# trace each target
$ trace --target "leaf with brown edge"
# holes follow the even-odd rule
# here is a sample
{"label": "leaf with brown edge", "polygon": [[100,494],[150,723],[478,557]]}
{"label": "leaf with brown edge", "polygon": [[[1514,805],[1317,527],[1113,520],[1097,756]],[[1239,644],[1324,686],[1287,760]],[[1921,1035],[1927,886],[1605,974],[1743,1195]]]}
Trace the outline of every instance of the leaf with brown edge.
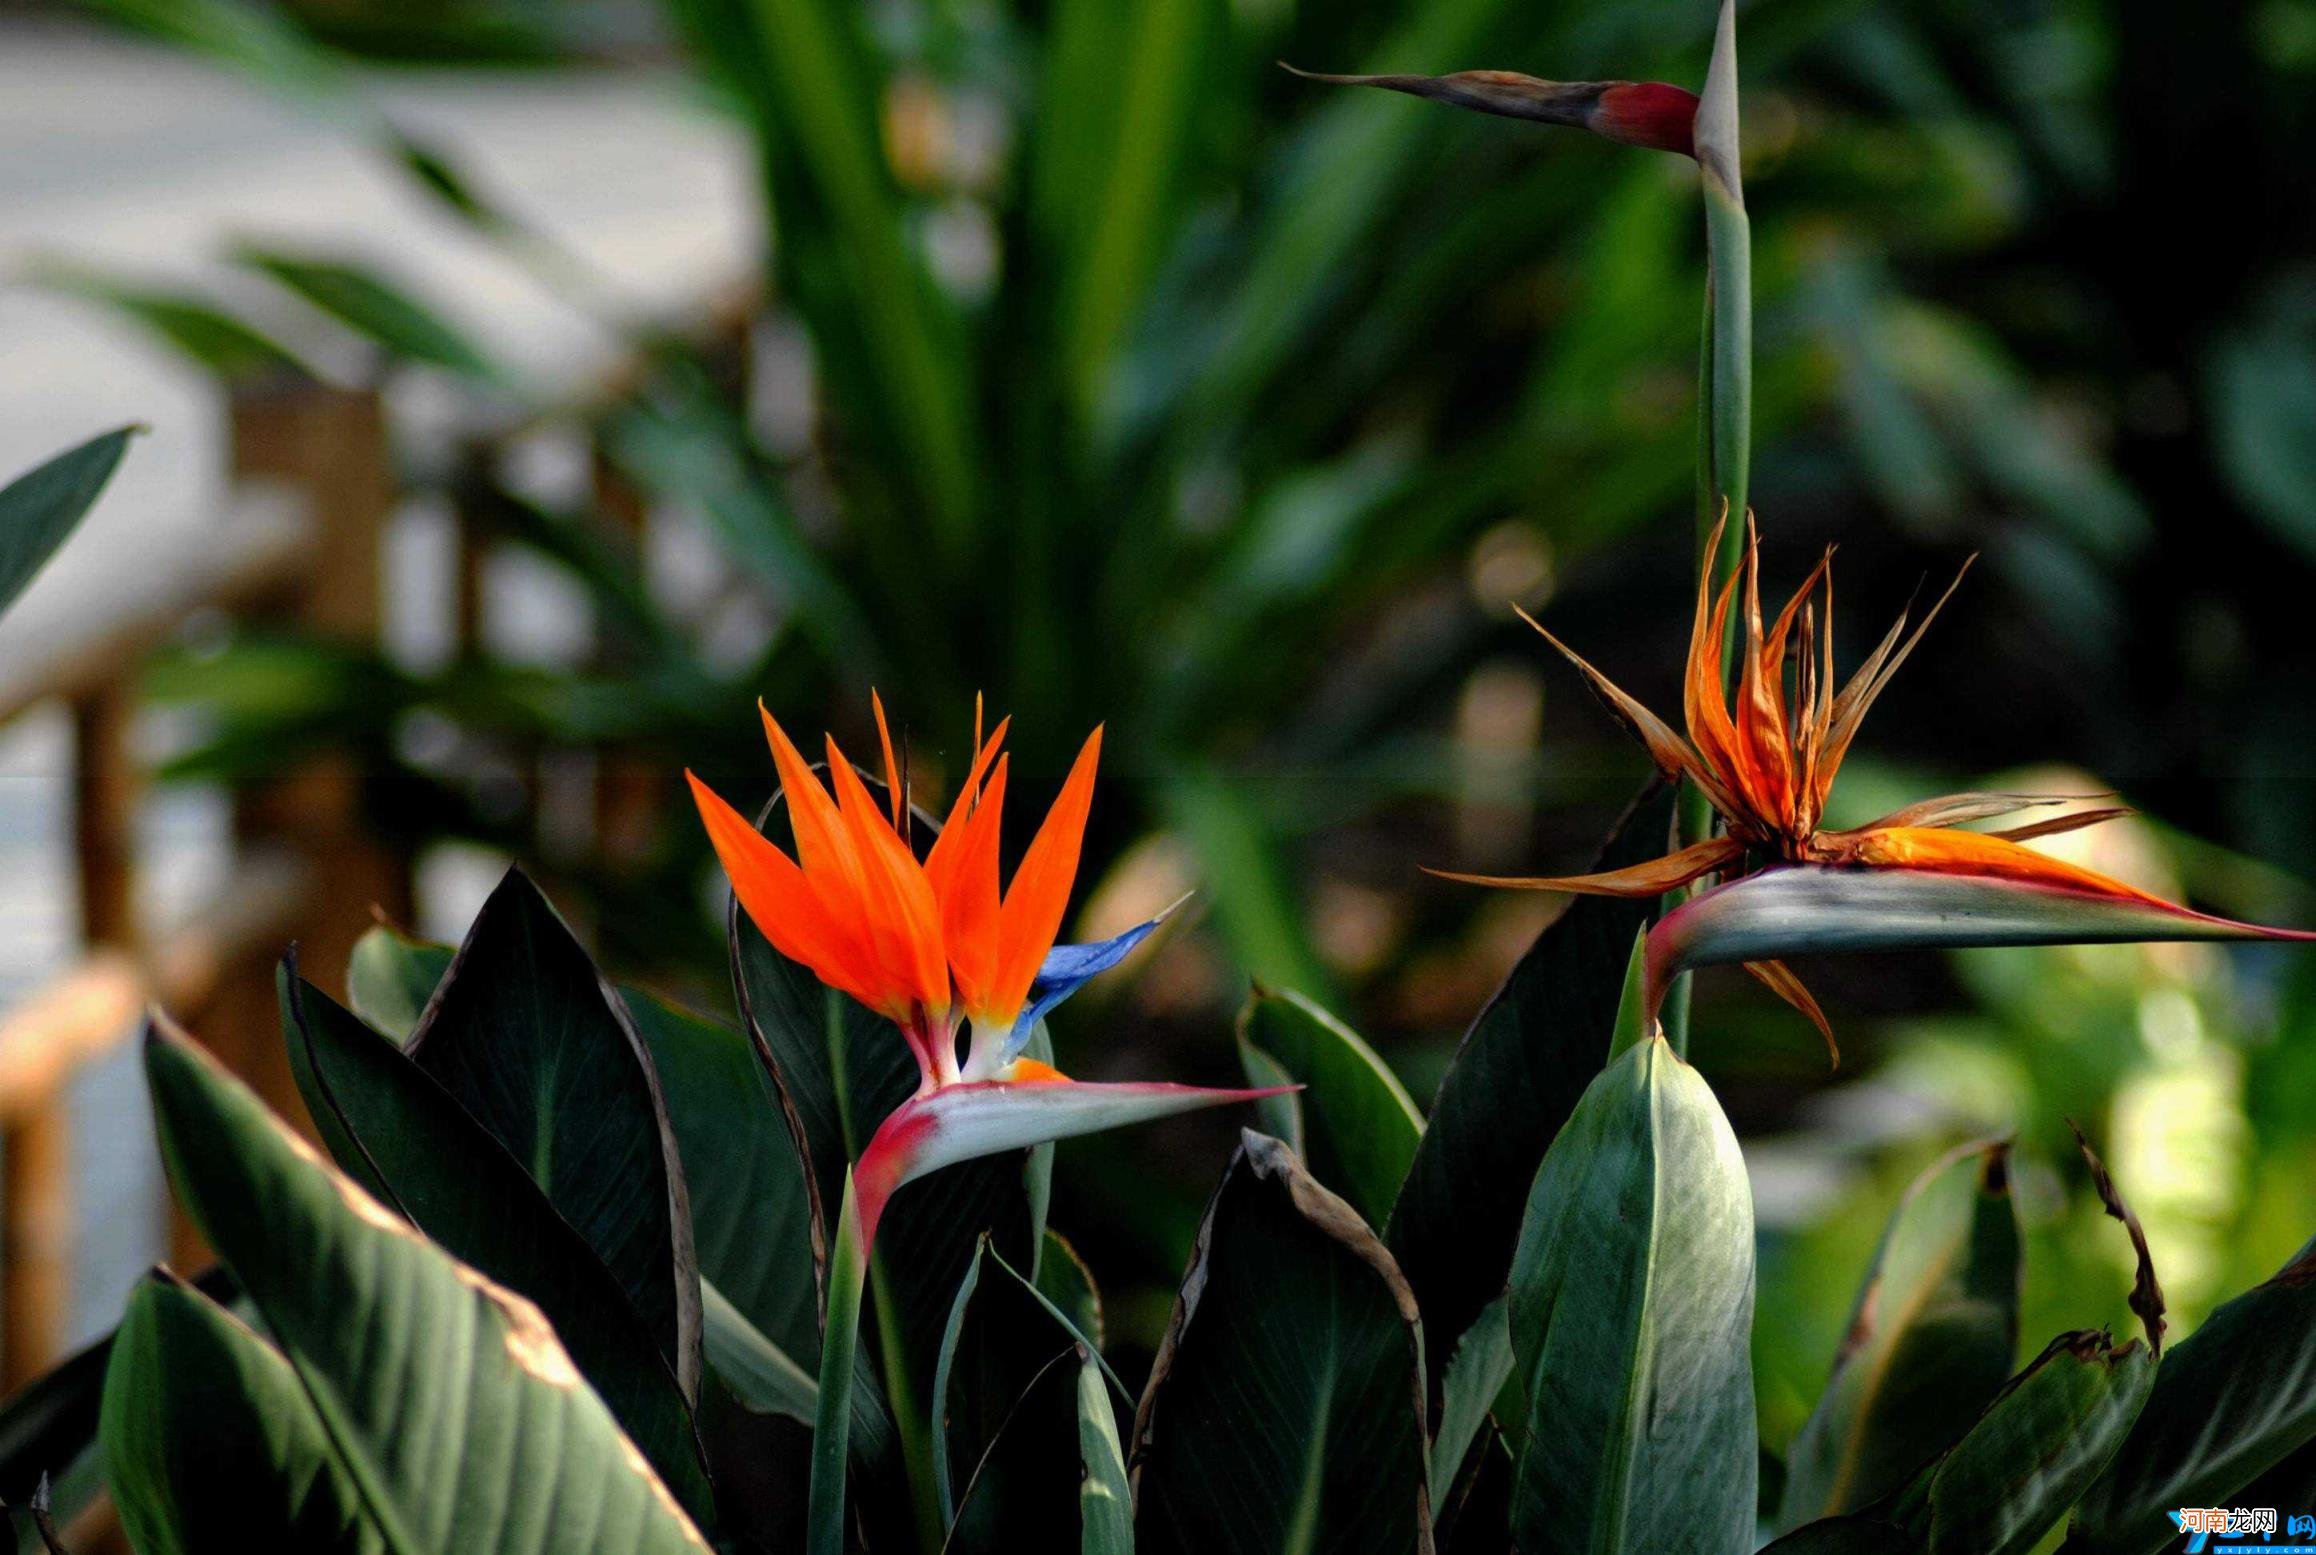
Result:
{"label": "leaf with brown edge", "polygon": [[1958,1443],[1915,1474],[1902,1488],[1852,1515],[1805,1525],[1768,1547],[1776,1555],[1870,1548],[1862,1529],[1884,1529],[1878,1547],[1889,1555],[2027,1555],[2090,1489],[2141,1417],[2156,1380],[2162,1319],[2160,1289],[2135,1218],[2094,1154],[2084,1147],[2095,1187],[2108,1211],[2130,1234],[2138,1267],[2130,1300],[2147,1333],[2119,1346],[2105,1329],[2062,1333],[2002,1389]]}
{"label": "leaf with brown edge", "polygon": [[1781,1528],[1859,1510],[1891,1491],[1964,1434],[2009,1377],[2016,1349],[2021,1272],[2020,1235],[2009,1183],[2007,1140],[1964,1145],[1935,1161],[1910,1184],[1886,1228],[1855,1302],[1848,1329],[1822,1395],[1786,1453],[1787,1477],[1777,1522]]}
{"label": "leaf with brown edge", "polygon": [[2308,1458],[2308,1444],[2316,1439],[2316,1240],[2310,1241],[2267,1281],[2221,1305],[2190,1335],[2164,1355],[2150,1400],[2123,1446],[2078,1506],[2062,1555],[2152,1555],[2178,1538],[2167,1512],[2186,1505],[2286,1505],[2284,1499],[2266,1499],[2259,1488],[2277,1468]]}
{"label": "leaf with brown edge", "polygon": [[1272,1555],[1321,1549],[1348,1555],[1430,1555],[1433,1545],[1425,1464],[1426,1420],[1422,1330],[1413,1294],[1387,1250],[1353,1207],[1318,1183],[1283,1143],[1246,1130],[1201,1225],[1168,1329],[1136,1414],[1131,1457],[1136,1499],[1136,1547],[1146,1555]]}

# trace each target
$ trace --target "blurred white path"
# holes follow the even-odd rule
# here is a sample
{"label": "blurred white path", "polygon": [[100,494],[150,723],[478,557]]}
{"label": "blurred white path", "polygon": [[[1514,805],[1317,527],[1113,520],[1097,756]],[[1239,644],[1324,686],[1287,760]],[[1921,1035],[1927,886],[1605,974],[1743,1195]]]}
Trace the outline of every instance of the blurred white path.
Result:
{"label": "blurred white path", "polygon": [[[381,166],[350,131],[203,63],[91,28],[0,17],[0,479],[100,430],[132,420],[149,425],[87,525],[34,586],[44,610],[99,599],[163,530],[214,523],[221,506],[222,405],[204,375],[105,310],[20,285],[29,264],[54,257],[238,301],[326,371],[355,361],[331,325],[218,261],[237,239],[364,258],[437,308],[525,381],[546,388],[587,381],[608,350],[601,332]],[[486,194],[577,253],[633,312],[672,314],[745,273],[755,241],[749,160],[740,138],[671,76],[400,73],[372,77],[376,100],[407,130],[448,151]],[[8,1001],[70,960],[73,918],[62,719],[40,712],[0,731],[0,1001]],[[150,1144],[132,1063],[88,1076],[77,1099],[87,1258],[79,1277],[82,1333],[106,1328],[127,1284],[156,1253]],[[147,909],[167,917],[214,886],[221,866],[224,809],[217,795],[158,795],[147,807]],[[0,653],[38,649],[0,629]]]}

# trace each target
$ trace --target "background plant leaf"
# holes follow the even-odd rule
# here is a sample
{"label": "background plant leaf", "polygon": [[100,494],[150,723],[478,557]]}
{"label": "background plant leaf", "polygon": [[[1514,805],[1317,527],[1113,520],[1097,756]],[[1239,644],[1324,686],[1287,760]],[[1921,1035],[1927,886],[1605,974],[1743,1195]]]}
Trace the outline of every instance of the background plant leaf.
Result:
{"label": "background plant leaf", "polygon": [[2008,1378],[2016,1352],[2021,1261],[2017,1220],[2009,1189],[2007,1141],[1965,1146],[1934,1163],[1911,1184],[1887,1229],[1863,1284],[1824,1393],[1788,1451],[1781,1528],[1858,1510],[1894,1490],[1965,1433]]}
{"label": "background plant leaf", "polygon": [[1247,1131],[1210,1204],[1167,1332],[1136,1414],[1133,1452],[1137,1544],[1145,1554],[1264,1555],[1303,1550],[1429,1555],[1432,1543],[1424,1458],[1426,1438],[1421,1329],[1413,1296],[1381,1242],[1351,1206],[1319,1184],[1282,1142]]}
{"label": "background plant leaf", "polygon": [[[1258,986],[1239,1016],[1238,1033],[1243,1053],[1248,1047],[1273,1059],[1272,1067],[1306,1088],[1295,1096],[1305,1133],[1295,1145],[1316,1177],[1353,1203],[1375,1227],[1384,1225],[1417,1149],[1423,1120],[1403,1086],[1380,1057],[1350,1028],[1309,999],[1291,991],[1274,992]],[[1273,1084],[1255,1063],[1248,1063],[1249,1085]]]}

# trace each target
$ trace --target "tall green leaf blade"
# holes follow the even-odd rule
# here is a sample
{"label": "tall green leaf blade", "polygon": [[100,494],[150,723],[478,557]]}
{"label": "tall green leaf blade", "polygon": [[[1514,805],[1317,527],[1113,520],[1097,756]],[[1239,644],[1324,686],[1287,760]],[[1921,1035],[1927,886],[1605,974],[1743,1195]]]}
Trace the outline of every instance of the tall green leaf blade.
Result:
{"label": "tall green leaf blade", "polygon": [[680,1155],[648,1051],[625,1006],[538,889],[517,868],[488,897],[408,1044],[409,1056],[510,1152],[614,1274],[689,1396],[696,1394],[700,1358],[698,1273]]}
{"label": "tall green leaf blade", "polygon": [[263,274],[397,358],[436,367],[485,384],[504,385],[507,377],[463,332],[369,267],[348,261],[250,247],[236,252],[236,261]]}
{"label": "tall green leaf blade", "polygon": [[711,1500],[691,1415],[677,1377],[617,1279],[513,1156],[428,1074],[379,1034],[285,968],[280,985],[292,1073],[326,1146],[341,1168],[375,1198],[399,1211],[453,1256],[539,1304],[583,1375],[687,1506],[703,1515]]}
{"label": "tall green leaf blade", "polygon": [[[1273,1058],[1289,1079],[1306,1086],[1296,1099],[1306,1120],[1306,1137],[1298,1147],[1316,1177],[1352,1202],[1378,1229],[1385,1223],[1417,1149],[1423,1127],[1421,1116],[1399,1080],[1371,1047],[1333,1015],[1299,993],[1270,991],[1258,986],[1239,1016],[1239,1041]],[[1272,1084],[1249,1066],[1250,1085]]]}
{"label": "tall green leaf blade", "polygon": [[1537,1172],[1509,1282],[1511,1337],[1530,1404],[1513,1497],[1512,1528],[1523,1550],[1717,1555],[1744,1547],[1755,1525],[1757,1454],[1749,1347],[1754,1291],[1754,1238],[1751,1193],[1735,1138],[1710,1089],[1660,1035],[1630,1049],[1592,1082]]}
{"label": "tall green leaf blade", "polygon": [[901,488],[892,518],[921,512],[943,552],[961,551],[980,498],[968,335],[912,245],[906,208],[888,162],[876,110],[884,98],[885,76],[866,15],[843,0],[680,0],[675,9],[746,108],[760,143],[774,230],[773,261],[781,283],[812,326],[818,361],[851,436],[872,446]]}
{"label": "tall green leaf blade", "polygon": [[196,295],[143,284],[77,264],[42,263],[31,277],[36,285],[92,302],[126,317],[204,369],[224,379],[240,381],[311,376],[309,369],[282,345]]}
{"label": "tall green leaf blade", "polygon": [[1934,1164],[1912,1183],[1887,1229],[1862,1288],[1824,1393],[1787,1454],[1787,1480],[1778,1524],[1783,1528],[1860,1509],[1895,1489],[1964,1434],[2009,1377],[2016,1349],[2021,1264],[2018,1225],[2009,1190],[2007,1141],[1962,1147]]}
{"label": "tall green leaf blade", "polygon": [[[1422,1306],[1434,1366],[1444,1365],[1458,1338],[1504,1288],[1531,1183],[1546,1152],[1592,1078],[1606,1062],[1632,939],[1653,919],[1653,904],[1585,896],[1574,900],[1538,937],[1469,1031],[1443,1081],[1385,1234]],[[1671,830],[1672,792],[1659,784],[1634,804],[1614,830],[1597,867],[1611,870],[1661,855]]]}
{"label": "tall green leaf blade", "polygon": [[1136,1414],[1134,1446],[1138,1547],[1152,1555],[1268,1555],[1314,1550],[1429,1555],[1432,1545],[1425,1463],[1424,1339],[1412,1293],[1379,1239],[1350,1205],[1320,1185],[1283,1143],[1248,1131],[1225,1173],[1198,1235],[1170,1325]]}
{"label": "tall green leaf blade", "polygon": [[155,1027],[144,1054],[164,1160],[193,1220],[235,1273],[298,1374],[339,1458],[394,1555],[521,1555],[598,1548],[664,1555],[707,1550],[699,1532],[581,1377],[538,1308],[440,1251],[346,1178],[328,1168],[248,1091],[184,1038]]}
{"label": "tall green leaf blade", "polygon": [[117,466],[137,428],[126,427],[99,435],[49,460],[0,487],[0,612],[8,608],[88,512]]}
{"label": "tall green leaf blade", "polygon": [[104,1389],[101,1433],[110,1492],[124,1529],[141,1555],[233,1555],[255,1548],[372,1555],[384,1547],[291,1365],[269,1343],[223,1309],[164,1271],[134,1289],[113,1343]]}
{"label": "tall green leaf blade", "polygon": [[2121,1448],[2081,1501],[2064,1548],[2071,1555],[2122,1555],[2159,1550],[2178,1536],[2166,1511],[2191,1506],[2250,1504],[2238,1494],[2263,1474],[2316,1439],[2316,1241],[2310,1242],[2268,1281],[2218,1307],[2195,1332],[2163,1356],[2149,1399]]}

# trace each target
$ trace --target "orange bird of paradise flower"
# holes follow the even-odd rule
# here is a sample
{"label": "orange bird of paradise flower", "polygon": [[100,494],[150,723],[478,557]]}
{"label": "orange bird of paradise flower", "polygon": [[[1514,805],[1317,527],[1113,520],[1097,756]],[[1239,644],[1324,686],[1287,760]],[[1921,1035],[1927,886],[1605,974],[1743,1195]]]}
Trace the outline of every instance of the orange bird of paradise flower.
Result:
{"label": "orange bird of paradise flower", "polygon": [[[921,860],[913,847],[904,787],[881,700],[872,696],[889,803],[881,806],[830,735],[826,741],[827,786],[768,711],[759,709],[790,814],[796,852],[793,859],[701,781],[687,773],[702,819],[743,911],[778,952],[893,1023],[919,1065],[920,1090],[882,1122],[854,1169],[864,1256],[885,1202],[900,1186],[947,1164],[1107,1128],[1275,1093],[1162,1084],[1093,1084],[1074,1081],[1024,1052],[1043,1016],[1091,977],[1118,964],[1166,915],[1093,945],[1056,945],[1078,866],[1103,735],[1095,728],[1004,890],[1000,890],[1000,835],[1010,759],[1002,750],[1009,719],[983,739],[977,704],[973,758],[944,825]],[[959,1038],[970,1027],[970,1046],[960,1062]]]}
{"label": "orange bird of paradise flower", "polygon": [[[1838,692],[1833,671],[1831,548],[1771,622],[1760,603],[1758,539],[1749,518],[1746,566],[1714,595],[1701,578],[1684,679],[1685,737],[1628,695],[1525,612],[1521,616],[1576,667],[1615,716],[1637,735],[1662,773],[1695,783],[1720,818],[1723,833],[1633,867],[1590,875],[1512,878],[1437,872],[1449,878],[1490,886],[1641,898],[1658,896],[1715,875],[1728,882],[1670,912],[1649,936],[1650,1014],[1679,970],[1735,961],[1807,1016],[1832,1045],[1830,1026],[1815,1000],[1778,956],[1812,950],[2159,940],[2309,937],[2197,913],[2023,844],[2129,814],[2123,807],[2099,806],[1989,832],[1958,830],[1968,823],[2078,802],[2076,797],[1971,792],[1918,801],[1862,827],[1828,831],[1820,826],[1828,795],[1862,720],[1960,582],[1961,574],[1911,631],[1903,615]],[[1742,586],[1742,660],[1733,696],[1724,690],[1720,652]],[[1726,516],[1714,529],[1706,554],[1716,554]]]}

